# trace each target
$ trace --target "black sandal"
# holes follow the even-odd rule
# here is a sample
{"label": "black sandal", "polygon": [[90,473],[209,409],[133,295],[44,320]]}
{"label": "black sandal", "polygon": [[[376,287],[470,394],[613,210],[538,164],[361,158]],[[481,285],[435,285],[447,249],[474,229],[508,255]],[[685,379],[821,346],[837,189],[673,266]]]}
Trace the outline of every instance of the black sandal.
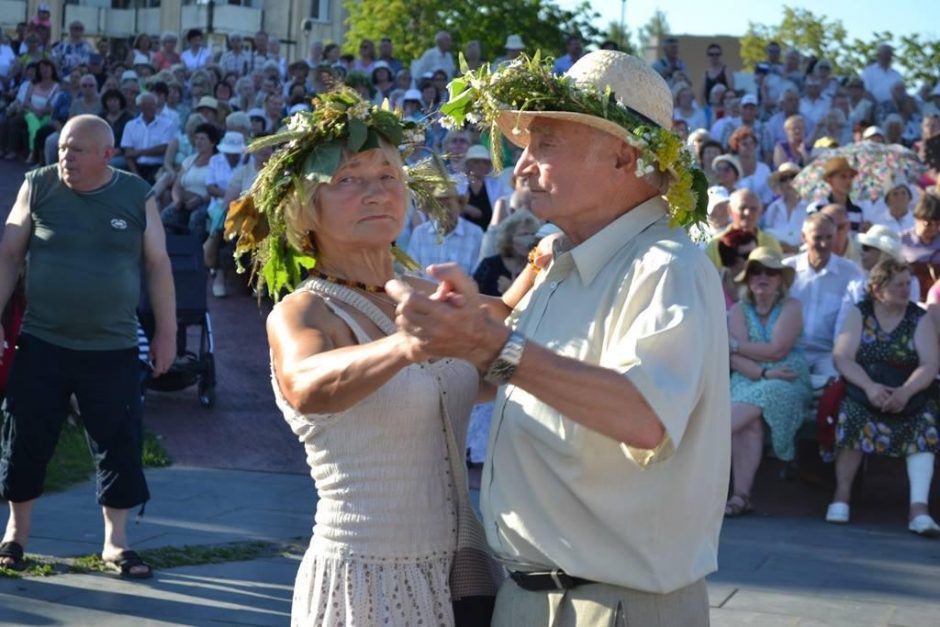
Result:
{"label": "black sandal", "polygon": [[15,571],[19,571],[25,568],[24,550],[21,544],[14,541],[10,541],[0,544],[0,559],[7,558],[13,562],[6,565],[0,565],[0,567],[8,568]]}
{"label": "black sandal", "polygon": [[725,518],[732,518],[750,514],[754,511],[750,501],[749,497],[741,494],[733,494],[728,500],[725,507],[724,514]]}
{"label": "black sandal", "polygon": [[[119,574],[121,578],[130,579],[147,579],[151,578],[153,574],[151,566],[145,562],[136,551],[130,550],[126,550],[121,552],[117,558],[113,559],[103,559],[104,564]],[[141,566],[145,567],[146,571],[134,571],[133,569]]]}

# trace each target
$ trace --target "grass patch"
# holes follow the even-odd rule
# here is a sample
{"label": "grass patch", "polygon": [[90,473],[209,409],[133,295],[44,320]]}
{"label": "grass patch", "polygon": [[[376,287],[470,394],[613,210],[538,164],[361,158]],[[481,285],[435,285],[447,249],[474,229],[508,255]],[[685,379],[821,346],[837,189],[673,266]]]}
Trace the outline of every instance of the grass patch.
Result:
{"label": "grass patch", "polygon": [[[63,428],[53,457],[47,469],[45,492],[56,492],[89,479],[94,471],[94,465],[83,429],[68,420]],[[145,431],[143,446],[143,464],[145,468],[168,467],[172,462],[161,442],[161,437],[149,431]]]}
{"label": "grass patch", "polygon": [[[141,558],[156,570],[162,570],[180,567],[237,561],[247,561],[277,555],[286,549],[284,544],[260,541],[246,541],[217,545],[187,545],[180,547],[165,547],[139,551]],[[75,573],[98,572],[110,572],[110,568],[105,564],[99,555],[93,554],[72,559],[68,571]]]}
{"label": "grass patch", "polygon": [[25,559],[27,567],[20,571],[0,566],[0,577],[16,578],[29,577],[45,577],[57,574],[60,572],[66,572],[66,569],[58,569],[55,563],[43,558],[38,558],[27,556]]}

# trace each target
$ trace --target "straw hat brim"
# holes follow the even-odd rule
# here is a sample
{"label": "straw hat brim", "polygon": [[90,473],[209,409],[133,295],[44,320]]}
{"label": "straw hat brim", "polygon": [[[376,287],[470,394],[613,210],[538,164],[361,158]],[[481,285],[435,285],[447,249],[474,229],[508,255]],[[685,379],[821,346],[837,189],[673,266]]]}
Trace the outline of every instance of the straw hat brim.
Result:
{"label": "straw hat brim", "polygon": [[504,136],[515,145],[524,148],[529,144],[529,125],[537,118],[548,118],[568,121],[592,127],[622,140],[627,139],[628,131],[620,125],[605,119],[583,113],[559,111],[530,111],[508,110],[502,112],[497,119],[497,125]]}
{"label": "straw hat brim", "polygon": [[766,268],[778,270],[782,270],[782,277],[787,288],[791,287],[795,278],[795,269],[781,263],[772,263],[767,260],[751,259],[747,261],[744,269],[735,277],[735,281],[739,283],[744,283],[747,278],[747,274],[749,270],[753,265],[758,264]]}

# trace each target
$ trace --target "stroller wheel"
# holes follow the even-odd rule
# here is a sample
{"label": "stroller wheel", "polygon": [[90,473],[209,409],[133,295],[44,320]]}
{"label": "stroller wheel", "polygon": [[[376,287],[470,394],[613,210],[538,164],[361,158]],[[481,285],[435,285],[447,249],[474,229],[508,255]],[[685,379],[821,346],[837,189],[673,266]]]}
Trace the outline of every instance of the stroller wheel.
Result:
{"label": "stroller wheel", "polygon": [[211,408],[215,405],[216,399],[216,393],[215,386],[211,385],[201,385],[199,387],[199,396],[200,404],[205,408]]}

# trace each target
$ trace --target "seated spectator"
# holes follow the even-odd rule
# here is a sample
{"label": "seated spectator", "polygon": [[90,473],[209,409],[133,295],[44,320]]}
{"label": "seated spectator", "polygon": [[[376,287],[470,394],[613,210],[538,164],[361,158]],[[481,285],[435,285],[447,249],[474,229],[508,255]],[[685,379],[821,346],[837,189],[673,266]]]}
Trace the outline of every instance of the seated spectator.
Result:
{"label": "seated spectator", "polygon": [[[210,159],[208,172],[206,176],[206,185],[210,201],[203,216],[207,219],[205,235],[200,241],[204,241],[209,237],[221,238],[216,233],[223,230],[228,205],[223,202],[230,182],[237,168],[243,164],[246,144],[242,133],[235,131],[227,131],[223,137],[217,148],[219,152]],[[213,296],[221,298],[227,295],[225,268],[221,266],[217,257],[206,261],[213,277],[212,292]]]}
{"label": "seated spectator", "polygon": [[829,217],[833,222],[836,228],[836,232],[831,245],[832,252],[836,255],[859,265],[861,259],[860,248],[856,234],[852,233],[848,214],[843,205],[833,203],[822,207],[821,212]]}
{"label": "seated spectator", "polygon": [[203,45],[204,39],[203,32],[197,28],[192,28],[186,32],[186,37],[188,48],[181,53],[180,60],[186,67],[191,72],[203,67],[212,62],[212,56],[211,52],[207,47]]}
{"label": "seated spectator", "polygon": [[783,265],[780,253],[766,248],[756,248],[749,256],[744,270],[737,278],[744,286],[742,299],[732,307],[729,313],[729,338],[731,357],[732,489],[724,511],[727,518],[752,512],[750,499],[754,478],[763,455],[764,423],[769,427],[774,454],[784,462],[796,459],[795,436],[801,425],[811,394],[808,365],[798,345],[802,330],[802,311],[800,302],[787,294],[794,280],[794,268]]}
{"label": "seated spectator", "polygon": [[140,176],[153,185],[157,174],[163,164],[164,155],[168,144],[173,138],[175,133],[172,122],[168,118],[157,115],[157,99],[152,93],[138,95],[137,102],[141,114],[126,124],[121,141],[121,146],[128,170]]}
{"label": "seated spectator", "polygon": [[694,94],[690,86],[686,83],[676,83],[672,88],[674,103],[674,111],[673,115],[674,119],[680,119],[685,121],[689,129],[694,130],[707,127],[707,122],[705,114],[697,105],[694,98]]}
{"label": "seated spectator", "polygon": [[914,227],[901,233],[902,258],[911,265],[913,274],[920,280],[921,288],[925,289],[934,283],[935,278],[940,275],[940,236],[940,197],[930,193],[923,193],[918,201],[913,212],[914,222]]}
{"label": "seated spectator", "polygon": [[[902,262],[900,239],[898,235],[885,226],[875,225],[865,233],[859,234],[858,239],[861,245],[861,257],[860,266],[863,271],[863,276],[849,283],[843,298],[836,324],[837,333],[841,330],[849,311],[865,298],[868,293],[868,279],[870,271],[882,260],[889,258]],[[911,278],[911,296],[915,303],[920,296],[919,280],[915,277]]]}
{"label": "seated spectator", "polygon": [[738,189],[742,171],[742,167],[740,162],[736,156],[729,154],[723,154],[714,158],[711,163],[715,176],[717,184],[723,187],[730,193]]}
{"label": "seated spectator", "polygon": [[868,296],[849,313],[836,341],[834,358],[839,371],[846,381],[847,392],[840,409],[836,434],[836,491],[826,513],[827,523],[849,523],[852,483],[865,453],[905,458],[910,486],[909,530],[924,536],[940,536],[940,527],[929,515],[928,498],[938,444],[937,417],[939,412],[935,380],[939,364],[937,334],[931,317],[910,300],[911,272],[906,264],[890,258],[879,262],[870,272]]}
{"label": "seated spectator", "polygon": [[731,135],[729,142],[729,147],[738,160],[741,166],[741,176],[737,184],[737,188],[747,188],[756,194],[763,204],[769,204],[775,196],[769,187],[768,180],[771,174],[770,168],[764,163],[760,162],[758,140],[752,128],[745,126],[740,126]]}
{"label": "seated spectator", "polygon": [[708,199],[706,223],[697,223],[689,228],[689,237],[703,249],[708,241],[724,232],[730,222],[728,209],[730,195],[722,186],[712,186],[707,189]]}
{"label": "seated spectator", "polygon": [[894,179],[887,187],[883,198],[877,201],[865,217],[865,221],[873,225],[882,225],[887,227],[897,234],[912,229],[914,225],[914,219],[912,211],[914,196],[913,189],[907,180],[899,177]]}
{"label": "seated spectator", "polygon": [[792,115],[784,122],[785,141],[780,141],[774,146],[773,164],[776,169],[785,162],[792,162],[804,168],[811,160],[810,150],[806,143],[806,126],[803,117],[799,115]]}
{"label": "seated spectator", "polygon": [[169,32],[164,32],[160,38],[160,49],[154,53],[153,60],[153,64],[158,71],[161,70],[170,69],[174,66],[182,63],[180,55],[176,48],[178,44],[178,37],[175,33]]}
{"label": "seated spectator", "polygon": [[224,116],[220,114],[219,100],[211,96],[204,96],[196,103],[195,111],[202,115],[205,119],[207,123],[211,124],[221,129],[223,125]]}
{"label": "seated spectator", "polygon": [[391,92],[395,88],[395,84],[391,70],[387,63],[383,61],[376,61],[371,72],[371,79],[375,93],[374,102],[380,106],[385,100],[390,98]]}
{"label": "seated spectator", "polygon": [[710,187],[718,185],[719,181],[718,175],[712,166],[716,158],[723,153],[723,148],[720,143],[712,139],[706,139],[701,143],[696,152],[699,163]]}
{"label": "seated spectator", "polygon": [[[696,130],[691,130],[686,139],[686,144],[694,159],[698,162],[701,168],[701,157],[700,152],[702,147],[707,141],[711,139],[710,133],[705,129],[698,129]],[[719,151],[716,155],[721,153],[720,146]]]}
{"label": "seated spectator", "polygon": [[161,217],[164,225],[172,232],[194,234],[201,242],[205,237],[206,230],[205,219],[205,209],[210,199],[206,183],[211,159],[215,153],[219,138],[219,131],[213,125],[203,122],[193,131],[193,143],[195,152],[184,159],[178,175],[174,180],[171,192],[172,202],[161,210]]}
{"label": "seated spectator", "polygon": [[[753,233],[757,239],[758,246],[770,248],[778,252],[783,252],[779,244],[773,236],[758,228],[762,212],[762,205],[758,197],[749,190],[741,189],[731,193],[729,207],[731,221],[726,230],[739,229]],[[720,235],[710,240],[705,248],[705,252],[719,270],[723,267],[718,250]]]}
{"label": "seated spectator", "polygon": [[824,178],[830,189],[829,195],[823,199],[810,204],[807,209],[807,213],[812,213],[829,204],[838,204],[843,206],[848,214],[852,232],[856,233],[861,230],[864,215],[871,212],[871,203],[865,200],[861,200],[856,203],[850,197],[853,181],[858,172],[843,156],[829,158],[824,164]]}
{"label": "seated spectator", "polygon": [[468,149],[464,158],[464,171],[461,176],[457,177],[457,190],[466,200],[463,216],[484,230],[489,226],[493,215],[493,206],[497,199],[510,192],[505,187],[501,178],[492,175],[492,162],[489,150],[484,146],[477,144]]}
{"label": "seated spectator", "polygon": [[22,105],[27,132],[27,145],[28,151],[27,164],[33,164],[37,162],[38,158],[36,142],[36,135],[40,128],[51,121],[53,110],[53,100],[59,89],[59,81],[55,65],[47,59],[41,59],[37,65],[37,73],[35,79],[28,86]]}
{"label": "seated spectator", "polygon": [[125,59],[125,64],[130,67],[140,64],[154,65],[154,58],[155,52],[153,49],[152,41],[149,35],[145,33],[139,33],[135,38],[130,49],[129,49]]}
{"label": "seated spectator", "polygon": [[836,233],[834,220],[824,213],[815,213],[807,216],[804,222],[802,233],[806,251],[798,255],[785,259],[784,264],[795,269],[795,279],[790,291],[791,295],[799,300],[803,307],[803,333],[801,345],[810,368],[811,375],[815,375],[814,388],[820,387],[837,375],[832,359],[833,340],[836,334],[836,323],[843,297],[849,284],[854,280],[862,278],[862,271],[856,264],[833,254],[832,243]]}
{"label": "seated spectator", "polygon": [[447,132],[442,141],[442,149],[441,156],[444,161],[445,168],[449,174],[456,176],[461,175],[465,172],[466,167],[464,161],[468,150],[473,142],[470,131],[462,129],[452,129]]}
{"label": "seated spectator", "polygon": [[126,170],[126,161],[122,151],[119,147],[123,136],[124,128],[133,119],[126,109],[126,101],[123,94],[118,90],[112,89],[103,93],[101,97],[102,110],[101,117],[107,121],[112,130],[116,147],[114,157],[112,157],[111,166]]}
{"label": "seated spectator", "polygon": [[[921,188],[926,189],[936,186],[938,181],[938,171],[937,167],[929,162],[926,150],[928,140],[940,134],[940,112],[925,114],[921,124],[921,139],[915,144],[914,149],[922,163],[926,164],[928,168],[916,182]],[[940,96],[940,82],[934,90]],[[940,102],[940,97],[936,99]]]}
{"label": "seated spectator", "polygon": [[779,241],[785,253],[793,253],[798,251],[801,240],[802,226],[806,216],[807,203],[801,199],[793,184],[794,179],[800,171],[800,167],[790,162],[785,162],[769,177],[768,182],[771,189],[779,195],[768,207],[764,215],[764,229]]}
{"label": "seated spectator", "polygon": [[477,265],[477,261],[484,230],[460,216],[463,210],[463,198],[456,192],[456,188],[452,185],[437,191],[438,197],[448,210],[450,224],[440,224],[435,220],[430,220],[415,227],[407,246],[407,253],[423,268],[433,264],[452,262],[458,264],[468,275],[472,275]]}
{"label": "seated spectator", "polygon": [[879,126],[871,125],[864,129],[862,133],[862,141],[885,144],[885,133]]}
{"label": "seated spectator", "polygon": [[757,248],[757,241],[754,232],[732,228],[723,233],[718,239],[718,253],[721,260],[722,266],[719,270],[727,309],[739,301],[741,286],[738,281],[738,277],[745,269],[747,261],[752,251]]}
{"label": "seated spectator", "polygon": [[537,242],[536,234],[542,223],[531,212],[524,210],[515,213],[495,228],[496,234],[497,253],[482,259],[473,274],[473,278],[477,283],[481,294],[500,297],[524,268],[528,262],[528,254]]}

